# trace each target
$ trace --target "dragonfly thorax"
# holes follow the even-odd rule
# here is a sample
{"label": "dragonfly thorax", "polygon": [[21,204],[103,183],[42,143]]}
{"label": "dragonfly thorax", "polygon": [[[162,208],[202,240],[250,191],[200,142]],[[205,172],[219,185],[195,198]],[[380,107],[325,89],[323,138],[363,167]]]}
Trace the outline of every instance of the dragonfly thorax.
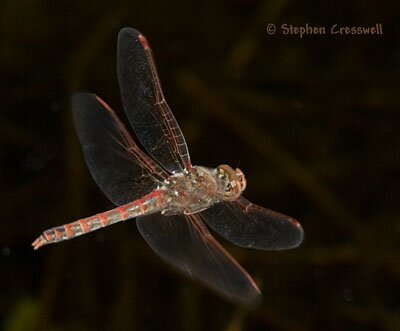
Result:
{"label": "dragonfly thorax", "polygon": [[199,212],[206,209],[220,200],[218,197],[218,189],[217,170],[198,166],[194,166],[182,172],[174,174],[167,179],[164,183],[164,189],[168,192],[169,198],[169,202],[166,208],[162,212],[163,214],[170,215],[183,213],[188,214]]}

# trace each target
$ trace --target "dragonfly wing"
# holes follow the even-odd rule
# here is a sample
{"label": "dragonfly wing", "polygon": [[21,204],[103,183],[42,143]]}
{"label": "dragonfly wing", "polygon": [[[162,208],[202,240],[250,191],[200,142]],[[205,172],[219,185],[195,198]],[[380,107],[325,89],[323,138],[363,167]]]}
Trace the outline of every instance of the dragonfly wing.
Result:
{"label": "dragonfly wing", "polygon": [[260,292],[253,280],[249,275],[219,243],[213,238],[204,225],[199,216],[195,214],[186,216],[179,215],[169,216],[163,216],[159,214],[137,218],[137,225],[142,236],[153,250],[167,262],[173,265],[185,274],[202,282],[213,290],[219,293],[231,301],[247,305],[255,303],[259,297]]}
{"label": "dragonfly wing", "polygon": [[123,105],[126,113],[138,139],[149,154],[171,173],[191,167],[188,149],[184,137],[178,124],[164,98],[157,72],[151,49],[145,37],[135,29],[125,28],[119,32],[117,57],[118,65],[118,75]]}
{"label": "dragonfly wing", "polygon": [[150,192],[167,176],[166,172],[162,169],[136,145],[123,125],[109,106],[96,95],[87,93],[78,93],[73,96],[72,104],[75,126],[79,137],[86,162],[95,181],[108,198],[117,205],[128,203]]}
{"label": "dragonfly wing", "polygon": [[206,210],[201,212],[201,216],[210,227],[229,241],[239,246],[267,250],[278,250],[294,248],[300,245],[303,239],[303,230],[299,222],[290,217],[274,211],[253,204],[243,197],[239,197],[238,199],[232,202],[222,202]]}

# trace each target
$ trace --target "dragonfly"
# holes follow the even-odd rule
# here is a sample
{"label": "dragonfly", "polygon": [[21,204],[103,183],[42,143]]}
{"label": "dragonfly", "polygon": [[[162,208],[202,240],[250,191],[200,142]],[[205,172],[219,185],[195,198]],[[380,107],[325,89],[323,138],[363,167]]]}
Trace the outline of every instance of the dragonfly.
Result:
{"label": "dragonfly", "polygon": [[73,119],[82,147],[85,160],[93,178],[103,192],[117,207],[111,210],[46,230],[31,244],[35,250],[45,245],[70,239],[119,222],[135,218],[138,230],[149,246],[163,259],[185,274],[199,281],[232,302],[249,306],[258,300],[261,293],[255,282],[247,272],[223,247],[212,235],[205,224],[228,241],[238,246],[263,250],[280,250],[298,247],[303,239],[303,230],[299,222],[290,217],[254,204],[245,199],[242,194],[246,187],[246,179],[242,171],[224,164],[214,168],[192,165],[185,139],[179,126],[164,97],[151,48],[143,34],[132,28],[124,28],[119,32],[117,47],[117,69],[123,107],[141,147],[137,144],[109,105],[94,93],[76,93],[72,99]]}

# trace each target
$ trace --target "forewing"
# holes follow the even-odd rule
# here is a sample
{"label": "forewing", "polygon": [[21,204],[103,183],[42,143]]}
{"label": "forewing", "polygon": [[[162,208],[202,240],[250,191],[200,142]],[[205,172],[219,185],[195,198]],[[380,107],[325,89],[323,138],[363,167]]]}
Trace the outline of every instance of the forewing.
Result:
{"label": "forewing", "polygon": [[117,57],[118,65],[118,75],[123,105],[126,113],[138,139],[149,154],[171,173],[191,167],[190,158],[184,137],[178,124],[164,98],[157,72],[151,49],[145,37],[136,30],[131,28],[124,28],[119,32]]}
{"label": "forewing", "polygon": [[253,280],[249,275],[217,241],[213,238],[204,225],[198,215],[195,214],[187,216],[163,216],[158,214],[137,218],[137,225],[142,236],[153,250],[166,261],[179,269],[185,274],[202,282],[213,290],[219,293],[228,299],[234,302],[249,305],[255,303],[259,297],[260,292]]}
{"label": "forewing", "polygon": [[152,159],[139,149],[115,114],[107,104],[96,95],[87,93],[78,93],[73,96],[72,103],[73,115],[76,129],[79,137],[86,162],[93,177],[97,184],[108,198],[115,204],[119,205],[127,203],[141,197],[150,192],[167,176],[166,172],[157,165]]}
{"label": "forewing", "polygon": [[303,239],[303,230],[299,222],[292,218],[282,214],[259,206],[251,203],[243,197],[239,197],[238,199],[232,202],[222,202],[200,213],[202,218],[211,228],[231,242],[239,246],[267,250],[278,250],[294,248],[300,245]]}

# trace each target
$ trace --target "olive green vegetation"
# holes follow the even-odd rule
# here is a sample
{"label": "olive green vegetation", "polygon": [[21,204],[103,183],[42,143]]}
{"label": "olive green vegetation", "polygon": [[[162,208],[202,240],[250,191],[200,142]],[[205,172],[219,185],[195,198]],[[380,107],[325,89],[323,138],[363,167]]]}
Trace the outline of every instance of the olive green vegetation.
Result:
{"label": "olive green vegetation", "polygon": [[[180,1],[73,1],[3,0],[0,5],[1,43],[0,184],[1,205],[0,258],[0,327],[8,331],[27,330],[324,330],[400,330],[400,213],[399,196],[400,142],[399,7],[396,1],[331,2],[249,1],[190,2]],[[167,99],[186,136],[194,164],[212,166],[224,163],[241,167],[249,183],[244,196],[259,204],[285,213],[301,220],[306,236],[303,245],[295,250],[276,252],[251,251],[232,246],[216,236],[255,278],[263,292],[263,304],[252,311],[226,302],[196,283],[182,277],[167,266],[147,247],[131,221],[67,242],[32,251],[29,243],[44,229],[109,209],[111,205],[95,185],[84,162],[71,117],[70,98],[75,91],[92,91],[103,97],[123,118],[116,73],[116,45],[118,29],[130,25],[144,32],[152,45]],[[382,23],[384,34],[375,36],[325,35],[292,36],[266,33],[267,23],[328,26],[333,24],[363,26]]]}

